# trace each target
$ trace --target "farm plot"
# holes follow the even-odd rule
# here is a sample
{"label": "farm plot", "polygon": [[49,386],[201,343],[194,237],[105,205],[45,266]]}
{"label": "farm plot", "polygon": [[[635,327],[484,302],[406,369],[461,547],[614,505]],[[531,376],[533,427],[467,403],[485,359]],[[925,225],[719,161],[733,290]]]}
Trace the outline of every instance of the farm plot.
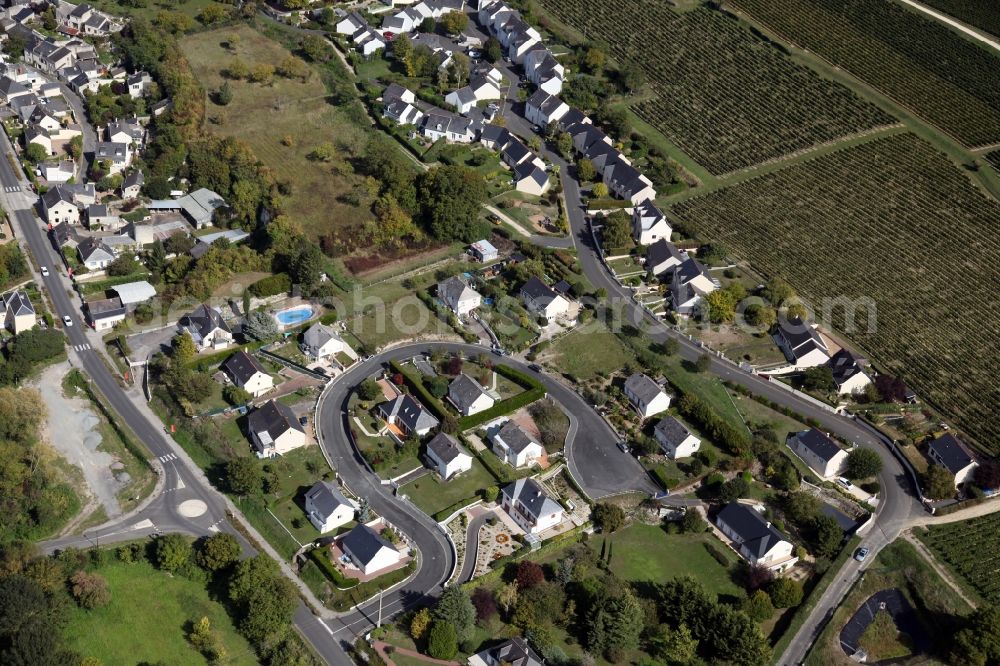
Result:
{"label": "farm plot", "polygon": [[[995,351],[1000,342],[1000,311],[981,306],[992,301],[994,285],[1000,283],[1000,205],[983,195],[952,163],[914,135],[901,134],[843,150],[674,206],[672,212],[703,236],[728,245],[766,274],[786,276],[821,314],[828,306],[830,323],[860,342],[886,370],[900,374],[921,396],[947,412],[985,451],[1000,452],[1000,420],[994,407],[1000,403],[1000,389],[995,380],[1000,367]],[[859,304],[852,326],[838,300]]]}
{"label": "farm plot", "polygon": [[988,153],[984,155],[985,160],[995,169],[1000,172],[1000,150],[996,150]]}
{"label": "farm plot", "polygon": [[645,0],[624,0],[620,3],[542,0],[541,4],[561,20],[589,36],[609,44],[613,55],[620,62],[633,62],[646,70],[650,95],[635,108],[638,115],[714,174],[726,174],[862,131],[893,123],[892,118],[844,88],[787,59],[775,46],[754,35],[748,27],[718,11],[705,8],[678,14],[664,3]]}
{"label": "farm plot", "polygon": [[968,40],[939,22],[890,0],[734,0],[734,4],[793,42],[816,53],[880,90],[968,146],[988,145],[1000,141],[1000,55]]}
{"label": "farm plot", "polygon": [[966,583],[988,603],[1000,603],[1000,578],[996,575],[1000,567],[1000,514],[991,514],[977,518],[932,527],[917,535],[934,553],[936,557],[949,565],[962,581]]}
{"label": "farm plot", "polygon": [[947,14],[970,25],[981,29],[995,35],[1000,36],[1000,15],[995,4],[984,0],[921,0],[922,3]]}

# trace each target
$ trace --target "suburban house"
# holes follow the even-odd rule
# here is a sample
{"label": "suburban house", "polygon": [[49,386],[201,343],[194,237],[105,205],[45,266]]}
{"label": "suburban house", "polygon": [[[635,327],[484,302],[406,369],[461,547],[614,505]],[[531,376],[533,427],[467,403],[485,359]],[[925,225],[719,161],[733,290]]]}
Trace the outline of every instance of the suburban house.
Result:
{"label": "suburban house", "polygon": [[274,388],[274,382],[272,377],[265,369],[258,360],[243,350],[238,350],[222,364],[222,369],[231,379],[234,385],[250,393],[254,398],[258,398]]}
{"label": "suburban house", "polygon": [[445,115],[441,113],[427,113],[423,120],[422,127],[423,135],[434,141],[443,138],[450,142],[471,143],[475,137],[471,120],[453,114]]}
{"label": "suburban house", "polygon": [[111,213],[108,206],[104,204],[93,204],[87,207],[87,223],[89,230],[100,229],[111,231],[118,231],[123,225],[122,219],[117,215]]}
{"label": "suburban house", "polygon": [[479,142],[483,145],[491,150],[498,152],[502,151],[514,138],[507,129],[498,125],[488,124],[481,128],[479,135]]}
{"label": "suburban house", "polygon": [[496,100],[501,98],[501,93],[497,80],[485,75],[474,75],[470,80],[469,85],[453,90],[445,96],[445,102],[453,106],[458,113],[466,114],[477,106],[478,102],[488,100]]}
{"label": "suburban house", "polygon": [[557,525],[563,520],[563,507],[557,502],[549,497],[539,483],[531,478],[522,478],[504,487],[501,494],[501,506],[526,533],[537,534]]}
{"label": "suburban house", "polygon": [[109,175],[114,175],[122,172],[131,163],[131,151],[128,144],[109,141],[98,141],[95,147],[94,156],[95,161],[108,164],[108,171]]}
{"label": "suburban house", "polygon": [[178,321],[180,329],[189,333],[196,344],[199,351],[224,349],[233,343],[233,335],[231,329],[222,317],[220,311],[203,303]]}
{"label": "suburban house", "polygon": [[526,77],[542,91],[551,95],[557,95],[561,92],[565,74],[565,67],[556,58],[551,50],[537,43],[524,57],[522,63]]}
{"label": "suburban house", "polygon": [[383,103],[383,117],[388,118],[401,125],[419,125],[425,114],[415,106],[415,96],[413,92],[396,84],[391,84],[383,93],[382,99]]}
{"label": "suburban house", "polygon": [[641,373],[634,373],[625,380],[624,387],[624,392],[629,401],[644,419],[667,410],[670,405],[670,397],[663,391],[662,387],[646,375]]}
{"label": "suburban house", "polygon": [[848,451],[842,448],[830,437],[816,428],[809,429],[789,434],[787,440],[787,444],[791,450],[822,478],[827,479],[841,474],[846,465]]}
{"label": "suburban house", "polygon": [[693,456],[699,450],[701,440],[693,434],[687,426],[674,417],[668,416],[659,421],[654,429],[654,437],[661,447],[668,458],[675,459]]}
{"label": "suburban house", "polygon": [[793,544],[764,517],[761,512],[754,507],[738,502],[732,502],[722,509],[716,517],[716,525],[723,534],[732,540],[732,546],[744,559],[752,565],[764,566],[773,571],[780,572],[790,568],[797,560],[793,553]]}
{"label": "suburban house", "polygon": [[547,172],[533,161],[526,161],[513,167],[513,182],[515,190],[528,194],[536,196],[541,196],[549,190],[551,183]]}
{"label": "suburban house", "polygon": [[340,546],[345,554],[349,557],[352,563],[367,576],[400,563],[401,555],[395,546],[367,525],[361,524],[355,527],[341,539]]}
{"label": "suburban house", "polygon": [[4,326],[12,333],[17,335],[34,327],[37,323],[35,310],[25,291],[17,290],[3,296],[2,303],[4,314]]}
{"label": "suburban house", "polygon": [[355,513],[355,505],[343,495],[336,485],[325,480],[321,480],[313,485],[304,495],[304,505],[305,511],[311,523],[321,533],[329,532],[353,520]]}
{"label": "suburban house", "polygon": [[946,433],[930,442],[928,446],[928,457],[935,463],[943,466],[954,475],[956,487],[970,480],[975,470],[979,465],[966,445],[954,435],[950,433]]}
{"label": "suburban house", "polygon": [[121,191],[123,199],[134,199],[138,197],[144,182],[144,177],[141,170],[134,170],[125,177],[121,187]]}
{"label": "suburban house", "polygon": [[87,319],[95,331],[109,330],[119,323],[125,320],[127,309],[119,297],[108,298],[89,301],[85,303]]}
{"label": "suburban house", "polygon": [[720,287],[718,281],[712,278],[707,268],[693,257],[688,256],[672,272],[670,289],[672,306],[675,312],[681,315],[690,315],[697,309],[705,296]]}
{"label": "suburban house", "polygon": [[545,164],[543,160],[535,155],[525,144],[516,138],[512,138],[507,144],[501,152],[501,158],[504,163],[512,169],[521,164],[527,162],[532,163],[541,168],[544,168]]}
{"label": "suburban house", "polygon": [[469,286],[459,276],[453,276],[437,284],[437,294],[442,303],[460,317],[469,313],[480,306],[482,301],[481,295]]}
{"label": "suburban house", "polygon": [[45,192],[40,199],[42,211],[48,224],[55,225],[64,222],[71,224],[80,224],[80,209],[76,204],[72,193],[62,185],[58,185]]}
{"label": "suburban house", "polygon": [[146,135],[146,131],[142,125],[136,120],[116,120],[109,124],[106,133],[109,142],[118,143],[133,147],[140,147],[145,143]]}
{"label": "suburban house", "polygon": [[679,250],[676,246],[665,239],[661,238],[648,246],[646,254],[646,268],[648,273],[658,277],[667,273],[683,263],[688,258],[687,254]]}
{"label": "suburban house", "polygon": [[832,372],[833,379],[838,388],[838,393],[842,395],[856,394],[865,390],[872,382],[871,378],[864,372],[857,358],[844,347],[830,358],[829,365]]}
{"label": "suburban house", "polygon": [[454,438],[444,433],[439,433],[428,442],[426,457],[431,464],[431,468],[437,472],[443,480],[447,481],[455,475],[471,469],[472,463],[472,458]]}
{"label": "suburban house", "polygon": [[139,98],[145,95],[153,82],[150,74],[144,71],[139,71],[126,77],[126,83],[130,97],[134,98]]}
{"label": "suburban house", "polygon": [[550,94],[543,90],[539,89],[528,98],[525,108],[525,116],[528,121],[544,129],[552,122],[557,122],[569,111],[570,107],[558,97]]}
{"label": "suburban house", "polygon": [[470,249],[476,260],[482,263],[486,263],[497,260],[499,256],[497,248],[487,240],[483,239],[475,242],[470,245]]}
{"label": "suburban house", "polygon": [[368,25],[364,18],[356,11],[352,11],[344,16],[340,21],[335,24],[335,30],[337,34],[351,36]]}
{"label": "suburban house", "polygon": [[670,240],[672,230],[666,216],[649,199],[633,207],[632,220],[633,239],[640,245],[649,245],[660,240]]}
{"label": "suburban house", "polygon": [[775,338],[777,344],[789,362],[799,369],[814,367],[826,364],[830,359],[830,354],[825,342],[814,327],[804,322],[799,318],[791,318],[779,317],[777,332]]}
{"label": "suburban house", "polygon": [[270,400],[263,405],[253,410],[248,417],[248,428],[252,442],[260,459],[287,453],[306,444],[306,435],[303,427],[288,406],[275,400]]}
{"label": "suburban house", "polygon": [[448,399],[464,417],[482,412],[492,407],[495,401],[478,382],[465,373],[461,373],[449,384]]}
{"label": "suburban house", "polygon": [[321,323],[315,323],[303,335],[303,341],[300,347],[302,352],[309,357],[319,360],[343,351],[348,347],[340,336],[330,327]]}
{"label": "suburban house", "polygon": [[401,440],[414,435],[420,437],[429,433],[431,429],[438,426],[439,420],[424,408],[418,401],[408,394],[403,394],[390,401],[379,404],[378,409],[380,415],[388,424],[398,429]]}
{"label": "suburban house", "polygon": [[544,317],[550,320],[566,313],[569,308],[569,301],[543,282],[537,276],[533,276],[521,287],[520,296],[527,310],[538,316]]}
{"label": "suburban house", "polygon": [[93,271],[105,269],[116,257],[114,250],[100,238],[96,237],[90,237],[83,240],[77,247],[77,251],[81,262],[88,270]]}
{"label": "suburban house", "polygon": [[385,49],[387,44],[383,36],[379,33],[369,27],[365,27],[354,34],[352,37],[356,50],[364,57],[369,58],[381,50]]}
{"label": "suburban house", "polygon": [[76,176],[76,167],[75,163],[69,160],[62,160],[57,162],[40,164],[38,168],[41,170],[43,179],[47,182],[56,184],[65,183]]}
{"label": "suburban house", "polygon": [[505,419],[502,424],[491,426],[488,430],[493,452],[502,460],[513,467],[517,468],[529,465],[544,455],[545,451],[541,444],[532,437],[513,420]]}
{"label": "suburban house", "polygon": [[525,638],[518,636],[486,649],[469,657],[467,661],[467,666],[543,666],[544,662],[532,649]]}

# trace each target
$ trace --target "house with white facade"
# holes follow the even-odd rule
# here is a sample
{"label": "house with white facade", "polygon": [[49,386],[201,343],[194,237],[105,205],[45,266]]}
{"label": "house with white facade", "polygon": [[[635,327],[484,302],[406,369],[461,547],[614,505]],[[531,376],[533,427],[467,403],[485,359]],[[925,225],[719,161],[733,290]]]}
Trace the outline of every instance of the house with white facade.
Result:
{"label": "house with white facade", "polygon": [[866,374],[859,361],[852,353],[844,347],[830,358],[829,364],[834,382],[837,386],[838,394],[843,395],[854,395],[862,392],[872,383],[872,379]]}
{"label": "house with white facade", "polygon": [[348,346],[335,330],[323,323],[315,323],[303,335],[303,340],[300,346],[302,352],[313,359],[320,360],[346,350]]}
{"label": "house with white facade", "polygon": [[424,136],[434,141],[443,138],[448,142],[471,143],[475,137],[471,120],[452,114],[446,114],[432,112],[425,115],[421,124],[421,129]]}
{"label": "house with white facade", "polygon": [[340,546],[343,551],[350,559],[352,563],[366,575],[371,575],[398,564],[403,557],[394,545],[366,524],[360,524],[347,533],[340,541]]}
{"label": "house with white facade", "polygon": [[354,519],[356,507],[354,503],[343,495],[338,486],[328,481],[322,480],[313,485],[304,495],[304,506],[306,514],[312,524],[321,534],[332,531]]}
{"label": "house with white facade", "polygon": [[670,398],[660,385],[643,373],[634,373],[625,380],[624,387],[624,392],[630,403],[644,419],[667,410],[670,405]]}
{"label": "house with white facade", "polygon": [[549,496],[538,482],[531,478],[522,478],[502,488],[501,496],[501,507],[526,533],[537,534],[557,525],[563,520],[563,507]]}
{"label": "house with white facade", "polygon": [[482,302],[482,296],[468,285],[460,276],[453,276],[437,284],[437,295],[444,305],[460,317],[465,316],[480,306]]}
{"label": "house with white facade", "polygon": [[497,645],[492,646],[470,656],[467,661],[467,666],[544,666],[544,661],[532,649],[525,638],[517,636]]}
{"label": "house with white facade", "polygon": [[535,196],[542,196],[550,189],[551,183],[548,173],[542,168],[532,161],[526,161],[513,167],[513,182],[515,190]]}
{"label": "house with white facade", "polygon": [[471,470],[472,464],[472,456],[452,437],[445,433],[439,433],[427,443],[426,456],[433,470],[437,472],[443,481],[447,481],[459,473]]}
{"label": "house with white facade", "polygon": [[41,208],[47,223],[54,226],[61,223],[80,224],[80,210],[70,190],[64,186],[58,185],[45,192],[40,199]]}
{"label": "house with white facade", "polygon": [[565,314],[569,309],[570,304],[568,300],[556,292],[536,276],[532,276],[522,287],[520,291],[520,296],[527,310],[532,313],[550,320]]}
{"label": "house with white facade", "polygon": [[928,448],[928,456],[933,463],[943,466],[954,476],[956,488],[963,483],[971,481],[975,470],[979,465],[969,448],[957,437],[949,432],[929,442]]}
{"label": "house with white facade", "polygon": [[431,430],[439,425],[439,420],[434,416],[415,399],[408,394],[402,394],[392,400],[379,404],[377,408],[380,415],[388,424],[398,429],[400,438],[404,439],[414,435],[420,437],[428,434]]}
{"label": "house with white facade", "polygon": [[829,362],[830,354],[827,345],[814,326],[805,322],[799,318],[787,318],[779,315],[775,341],[789,362],[797,369],[803,369],[823,365]]}
{"label": "house with white facade", "polygon": [[715,518],[716,525],[725,536],[732,540],[732,547],[751,565],[763,566],[775,572],[784,571],[794,565],[798,558],[793,554],[794,547],[784,534],[775,528],[756,507],[738,502],[732,502],[722,509]]}
{"label": "house with white facade", "polygon": [[660,240],[670,241],[672,231],[671,227],[665,215],[650,200],[646,200],[634,207],[632,215],[632,228],[634,240],[640,245],[649,245]]}
{"label": "house with white facade", "polygon": [[90,237],[83,240],[77,247],[77,251],[80,261],[88,270],[93,271],[105,269],[116,257],[115,251],[101,239],[96,237]]}
{"label": "house with white facade", "polygon": [[495,400],[480,383],[465,373],[461,373],[449,384],[448,399],[463,416],[470,416],[489,409],[495,404]]}
{"label": "house with white facade", "polygon": [[672,309],[680,315],[690,315],[696,311],[705,296],[719,288],[719,282],[711,276],[707,268],[694,257],[688,256],[672,271],[670,289]]}
{"label": "house with white facade", "polygon": [[229,376],[234,385],[248,392],[256,399],[275,388],[273,378],[260,363],[256,358],[240,349],[227,359],[220,368]]}
{"label": "house with white facade", "polygon": [[0,301],[4,314],[4,325],[8,331],[16,335],[31,329],[37,324],[36,312],[30,300],[25,292],[21,290],[15,290],[5,295]]}
{"label": "house with white facade", "polygon": [[666,457],[674,460],[692,456],[699,450],[701,440],[693,434],[686,425],[674,417],[668,416],[659,421],[654,429],[654,438],[660,445]]}
{"label": "house with white facade", "polygon": [[672,272],[674,268],[681,265],[688,257],[687,253],[681,251],[673,244],[662,238],[647,247],[645,267],[648,273],[656,277],[660,277]]}
{"label": "house with white facade", "polygon": [[829,479],[840,475],[846,467],[848,451],[842,448],[829,436],[816,428],[811,428],[789,434],[786,442],[791,450],[822,478]]}
{"label": "house with white facade", "polygon": [[470,244],[470,250],[474,258],[481,263],[488,263],[496,260],[499,256],[499,251],[490,241],[483,239]]}
{"label": "house with white facade", "polygon": [[494,454],[503,461],[513,467],[518,468],[530,465],[544,455],[545,451],[542,445],[515,422],[509,419],[501,419],[487,426],[487,432]]}
{"label": "house with white facade", "polygon": [[227,348],[233,341],[233,335],[231,329],[222,317],[220,311],[205,304],[202,304],[179,320],[178,325],[181,332],[187,332],[193,339],[199,351],[211,350],[215,351]]}
{"label": "house with white facade", "polygon": [[250,438],[259,458],[267,458],[285,454],[306,444],[305,430],[288,406],[275,400],[270,400],[263,405],[250,412],[247,421]]}
{"label": "house with white facade", "polygon": [[525,116],[528,121],[545,129],[551,122],[558,122],[571,108],[558,97],[539,89],[528,98],[525,107]]}

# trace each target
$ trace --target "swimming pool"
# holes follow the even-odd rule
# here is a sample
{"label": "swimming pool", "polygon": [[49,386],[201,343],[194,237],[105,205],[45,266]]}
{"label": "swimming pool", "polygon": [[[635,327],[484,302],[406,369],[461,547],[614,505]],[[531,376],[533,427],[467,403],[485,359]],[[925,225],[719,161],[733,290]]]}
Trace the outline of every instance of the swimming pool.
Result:
{"label": "swimming pool", "polygon": [[279,324],[286,326],[293,326],[309,319],[313,316],[314,312],[313,308],[307,305],[304,305],[280,311],[274,315]]}

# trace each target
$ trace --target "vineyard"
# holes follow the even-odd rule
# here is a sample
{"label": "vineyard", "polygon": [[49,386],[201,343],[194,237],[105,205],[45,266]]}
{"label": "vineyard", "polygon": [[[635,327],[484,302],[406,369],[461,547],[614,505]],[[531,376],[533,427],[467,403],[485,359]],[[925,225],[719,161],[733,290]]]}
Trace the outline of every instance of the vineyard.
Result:
{"label": "vineyard", "polygon": [[968,146],[988,145],[1000,141],[1000,55],[964,38],[941,23],[889,0],[730,0],[734,4],[799,46],[811,50],[880,90]]}
{"label": "vineyard", "polygon": [[1000,537],[1000,515],[995,513],[977,518],[931,527],[919,537],[934,553],[937,558],[946,563],[987,602],[1000,604]]}
{"label": "vineyard", "polygon": [[994,168],[998,171],[1000,171],[1000,150],[996,150],[998,151],[993,151],[984,155],[985,160]]}
{"label": "vineyard", "polygon": [[997,10],[996,5],[986,0],[921,0],[922,3],[947,14],[971,26],[979,28],[996,36],[1000,36],[1000,14]]}
{"label": "vineyard", "polygon": [[831,323],[865,347],[886,370],[902,375],[923,398],[937,405],[985,450],[1000,453],[1000,386],[995,379],[1000,373],[1000,311],[991,306],[1000,277],[1000,204],[982,194],[949,160],[912,134],[899,134],[842,150],[675,205],[671,211],[704,238],[723,244],[767,274],[784,276],[822,313],[823,298],[875,299],[878,325],[868,327],[866,312],[860,309],[855,327],[846,326],[843,307],[832,310]]}
{"label": "vineyard", "polygon": [[660,0],[623,0],[617,3],[576,0],[541,0],[541,4],[561,21],[608,45],[618,62],[632,62],[645,69],[650,95],[634,109],[640,116],[715,175],[743,169],[858,132],[893,123],[894,119],[844,88],[787,59],[777,47],[752,33],[749,28],[728,14],[705,8],[678,14]]}

